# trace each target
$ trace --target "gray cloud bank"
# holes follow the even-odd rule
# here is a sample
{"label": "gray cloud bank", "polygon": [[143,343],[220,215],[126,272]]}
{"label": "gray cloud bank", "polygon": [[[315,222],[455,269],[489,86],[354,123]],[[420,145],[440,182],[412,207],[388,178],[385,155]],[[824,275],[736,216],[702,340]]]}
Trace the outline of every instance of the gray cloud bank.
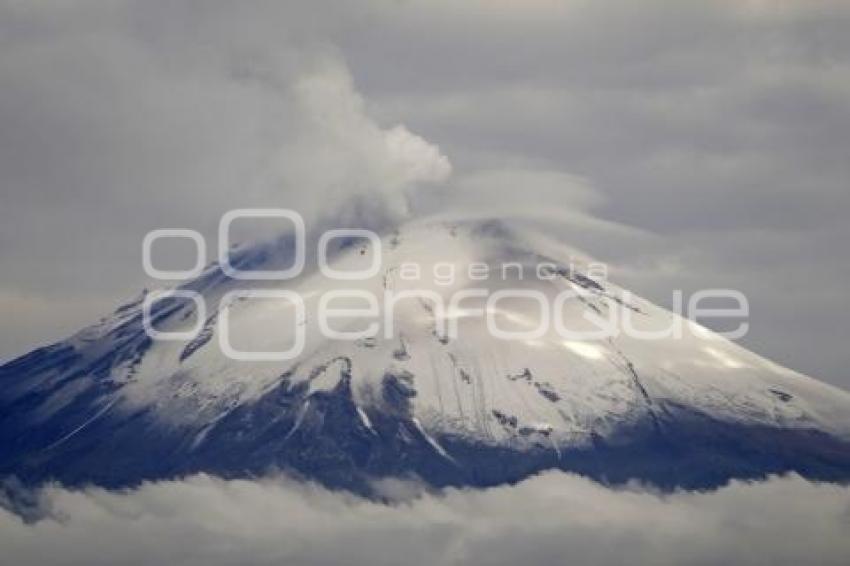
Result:
{"label": "gray cloud bank", "polygon": [[438,493],[425,493],[409,483],[385,486],[398,501],[389,506],[281,478],[226,481],[202,475],[181,480],[145,484],[133,490],[111,491],[95,488],[76,491],[55,487],[42,488],[37,498],[46,516],[31,524],[0,508],[0,565],[149,565],[285,564],[289,566],[340,564],[372,566],[404,564],[430,566],[477,564],[605,565],[623,563],[638,565],[696,565],[721,564],[754,565],[847,564],[850,559],[850,488],[827,484],[814,484],[794,476],[753,483],[735,483],[714,492],[658,494],[635,487],[613,490],[577,476],[549,472],[517,484],[478,491],[453,489]]}

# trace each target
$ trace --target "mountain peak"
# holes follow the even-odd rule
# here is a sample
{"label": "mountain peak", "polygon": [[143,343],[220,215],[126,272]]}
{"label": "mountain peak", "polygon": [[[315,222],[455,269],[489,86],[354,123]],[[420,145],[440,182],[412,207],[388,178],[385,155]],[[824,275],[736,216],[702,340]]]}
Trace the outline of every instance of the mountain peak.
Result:
{"label": "mountain peak", "polygon": [[[330,484],[360,489],[374,476],[415,474],[434,484],[488,484],[516,480],[541,469],[558,467],[613,481],[637,478],[663,485],[712,486],[731,478],[791,470],[817,477],[850,477],[850,394],[781,367],[692,322],[625,291],[593,272],[595,264],[582,253],[510,223],[492,220],[465,221],[438,219],[389,228],[377,238],[339,237],[325,242],[324,252],[305,251],[305,270],[287,281],[235,279],[215,264],[177,290],[195,294],[197,301],[143,294],[105,319],[64,342],[37,351],[0,368],[2,419],[0,469],[26,478],[121,484],[203,470],[235,476],[281,466]],[[230,264],[242,270],[276,270],[293,259],[292,236],[232,250]],[[620,317],[634,332],[583,339],[599,321]],[[179,339],[153,339],[145,327],[145,307],[150,325],[167,338],[192,329]],[[337,278],[322,272],[316,260],[322,255]]]}

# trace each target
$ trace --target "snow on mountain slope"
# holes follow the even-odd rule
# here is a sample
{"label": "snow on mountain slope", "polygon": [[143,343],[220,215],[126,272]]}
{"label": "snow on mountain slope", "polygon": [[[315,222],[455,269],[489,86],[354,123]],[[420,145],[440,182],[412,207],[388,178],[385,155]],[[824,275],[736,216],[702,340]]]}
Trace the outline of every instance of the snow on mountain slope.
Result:
{"label": "snow on mountain slope", "polygon": [[[329,265],[341,271],[366,268],[380,254],[380,270],[371,278],[355,281],[330,280],[316,270],[313,253],[302,276],[286,282],[232,280],[212,264],[201,277],[181,287],[201,292],[208,307],[201,331],[190,340],[154,341],[144,331],[141,318],[142,297],[65,341],[0,367],[2,419],[0,470],[27,476],[65,476],[70,482],[94,478],[118,484],[200,468],[234,474],[269,465],[290,466],[328,482],[346,484],[313,465],[328,455],[313,453],[327,441],[346,463],[327,464],[379,475],[414,472],[436,483],[483,483],[511,480],[545,467],[584,466],[569,455],[591,453],[601,446],[643,446],[640,466],[623,474],[653,480],[652,473],[640,472],[653,462],[666,467],[664,483],[678,484],[675,468],[694,456],[682,445],[695,437],[705,441],[705,428],[723,430],[708,441],[725,447],[705,457],[705,461],[736,460],[718,472],[720,478],[792,469],[832,478],[850,475],[850,394],[781,367],[701,327],[602,280],[585,276],[588,260],[580,252],[503,221],[428,221],[409,224],[383,234],[380,252],[365,240],[336,240]],[[540,325],[547,314],[530,298],[507,298],[490,307],[492,320],[505,330],[542,329],[535,336],[519,340],[494,338],[486,323],[485,300],[501,290],[539,292],[570,331],[592,330],[591,320],[615,313],[646,334],[680,323],[682,337],[640,338],[625,334],[593,340],[568,337],[553,324]],[[399,298],[389,321],[382,301],[379,315],[333,320],[334,330],[363,330],[374,323],[377,334],[355,340],[328,339],[321,330],[317,314],[321,301],[340,289],[368,292],[383,301],[389,293]],[[223,296],[236,290],[296,291],[306,303],[302,322],[288,298],[237,299],[227,303],[231,346],[241,351],[281,351],[291,347],[296,329],[304,330],[304,352],[292,361],[231,360],[220,347]],[[244,269],[273,269],[291,260],[291,237],[237,249],[230,259]],[[150,468],[91,471],[107,457],[104,437],[111,434],[131,444],[117,449],[133,453],[136,443],[153,452],[138,457]],[[159,331],[189,326],[195,314],[192,302],[166,298],[156,303],[152,316]],[[506,475],[480,470],[494,461],[477,454],[484,449],[504,459],[529,457]],[[752,445],[726,447],[740,431],[754,431]],[[332,307],[364,309],[364,300],[341,298]],[[468,466],[478,469],[472,476],[453,477],[447,470]],[[814,452],[796,463],[793,452],[808,443]],[[618,476],[604,464],[589,473],[602,477]],[[457,335],[447,336],[440,329],[456,323]],[[556,297],[565,290],[574,294],[559,305]],[[408,266],[413,261],[419,266],[419,278]],[[781,448],[783,434],[793,441]]]}

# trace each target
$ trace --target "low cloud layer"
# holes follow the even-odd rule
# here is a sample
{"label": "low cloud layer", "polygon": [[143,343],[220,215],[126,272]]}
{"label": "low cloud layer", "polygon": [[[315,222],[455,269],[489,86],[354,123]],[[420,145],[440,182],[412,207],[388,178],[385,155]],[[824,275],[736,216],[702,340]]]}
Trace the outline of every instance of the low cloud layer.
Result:
{"label": "low cloud layer", "polygon": [[389,506],[281,478],[252,481],[226,481],[202,475],[179,481],[154,482],[126,492],[91,488],[79,491],[47,486],[36,495],[46,516],[31,524],[0,508],[0,564],[81,565],[148,565],[285,564],[289,566],[339,564],[373,566],[402,564],[436,566],[466,564],[506,565],[529,564],[555,565],[630,564],[843,565],[850,559],[850,488],[827,484],[813,484],[795,476],[754,483],[734,483],[715,492],[659,494],[636,487],[614,490],[576,476],[550,472],[515,485],[477,491],[452,489],[436,494],[423,492],[414,485],[394,483],[382,486],[398,501]]}

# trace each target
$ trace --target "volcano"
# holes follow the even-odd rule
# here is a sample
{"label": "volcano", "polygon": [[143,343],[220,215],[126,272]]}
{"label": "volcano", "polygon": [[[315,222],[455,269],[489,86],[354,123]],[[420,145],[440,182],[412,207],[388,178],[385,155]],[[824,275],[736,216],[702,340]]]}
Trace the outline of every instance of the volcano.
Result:
{"label": "volcano", "polygon": [[[328,264],[340,273],[376,264],[373,275],[361,280],[331,279],[320,273],[311,251],[304,272],[288,281],[236,280],[216,262],[177,289],[197,294],[203,304],[175,296],[150,302],[149,319],[158,332],[171,333],[195,326],[183,339],[154,339],[145,328],[145,294],[66,340],[32,352],[0,367],[0,472],[33,484],[53,479],[68,484],[120,486],[202,472],[229,477],[250,477],[278,470],[329,486],[368,493],[376,478],[415,478],[434,486],[486,486],[515,481],[549,468],[576,472],[613,485],[636,479],[662,488],[710,489],[733,479],[793,472],[812,479],[843,482],[850,478],[850,394],[780,366],[691,321],[648,302],[593,274],[579,252],[521,226],[502,221],[438,219],[414,222],[381,232],[380,245],[366,239],[338,238],[329,243]],[[381,298],[392,292],[399,298],[390,321],[364,313],[334,321],[338,331],[363,332],[358,339],[329,338],[315,312],[320,302],[342,289]],[[275,239],[231,249],[229,262],[243,270],[272,270],[293,262],[294,235],[286,234]],[[573,329],[588,329],[593,319],[621,312],[641,334],[575,340],[540,324],[542,318],[557,318]],[[520,340],[494,336],[488,320],[514,331],[543,328]],[[528,294],[486,309],[481,302],[501,291],[519,289]],[[285,351],[300,335],[303,343],[298,355],[274,360],[256,353]],[[280,291],[296,292],[305,304],[301,314]],[[338,298],[338,308],[365,308],[351,296]],[[531,297],[547,298],[548,313]],[[669,327],[680,328],[679,336],[664,336]],[[474,289],[462,303],[451,298]]]}

